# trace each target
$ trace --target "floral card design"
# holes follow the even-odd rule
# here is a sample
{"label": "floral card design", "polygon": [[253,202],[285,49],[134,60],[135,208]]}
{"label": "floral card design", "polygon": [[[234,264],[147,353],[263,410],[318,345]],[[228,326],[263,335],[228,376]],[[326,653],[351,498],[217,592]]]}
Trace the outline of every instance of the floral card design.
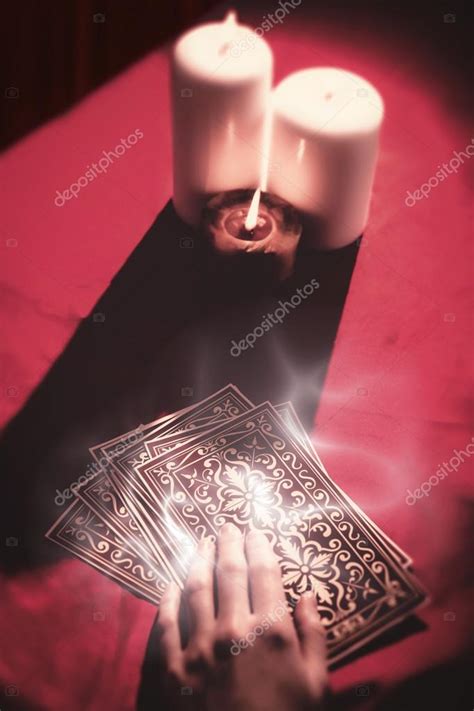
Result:
{"label": "floral card design", "polygon": [[[137,472],[155,498],[154,504],[146,508],[137,522],[151,546],[159,546],[172,561],[182,559],[192,551],[193,543],[204,535],[215,535],[224,522],[231,521],[243,530],[258,528],[269,536],[280,559],[289,604],[294,604],[304,590],[312,590],[317,597],[320,614],[326,628],[330,656],[335,660],[347,654],[371,637],[397,622],[423,600],[424,596],[415,579],[387,554],[362,525],[357,515],[328,486],[326,478],[293,438],[272,406],[266,403],[194,440],[191,448],[184,445],[136,468]],[[162,521],[168,524],[168,534],[162,535]]]}
{"label": "floral card design", "polygon": [[[126,439],[126,434],[96,446],[91,450],[98,463],[104,456],[111,464],[101,471],[86,485],[79,490],[78,496],[96,515],[100,516],[117,535],[125,538],[133,549],[154,564],[173,574],[176,567],[183,573],[186,569],[180,560],[176,561],[174,568],[170,572],[168,559],[159,551],[150,549],[134,519],[134,514],[141,509],[141,496],[147,494],[135,485],[135,466],[149,459],[145,445],[155,443],[158,431],[162,452],[169,451],[193,435],[216,424],[232,418],[250,409],[252,405],[234,385],[229,385],[197,405],[178,412],[175,416],[162,418],[151,423],[142,429],[138,442],[134,443],[117,456],[117,445]],[[168,532],[168,528],[163,528],[162,533]]]}
{"label": "floral card design", "polygon": [[135,466],[149,460],[149,455],[145,445],[151,446],[155,441],[163,442],[162,448],[168,451],[195,432],[192,431],[211,427],[221,422],[232,418],[250,409],[252,405],[235,386],[229,385],[193,407],[187,408],[171,418],[164,418],[151,425],[161,423],[158,427],[147,426],[140,441],[128,448],[117,457],[111,457],[111,450],[115,451],[116,443],[115,439],[92,448],[91,452],[98,462],[101,456],[109,457],[111,466],[99,476],[108,476],[119,492],[127,494],[128,490],[128,483],[136,478],[135,471]]}
{"label": "floral card design", "polygon": [[78,499],[69,507],[47,533],[46,537],[63,547],[76,556],[139,596],[155,604],[159,604],[163,592],[170,578],[166,578],[161,571],[148,563],[131,549],[123,538],[114,534],[106,524]]}

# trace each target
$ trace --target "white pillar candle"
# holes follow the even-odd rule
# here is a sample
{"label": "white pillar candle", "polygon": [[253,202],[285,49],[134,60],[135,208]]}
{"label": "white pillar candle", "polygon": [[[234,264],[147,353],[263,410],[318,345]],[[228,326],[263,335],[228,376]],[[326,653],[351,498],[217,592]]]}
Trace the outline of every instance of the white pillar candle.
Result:
{"label": "white pillar candle", "polygon": [[271,170],[269,176],[269,190],[291,203],[302,212],[306,226],[304,237],[307,244],[320,249],[334,249],[350,243],[362,233],[366,225],[378,149],[379,133],[384,111],[383,100],[375,88],[360,76],[337,68],[309,68],[290,75],[277,86],[272,95],[273,117],[271,152]]}
{"label": "white pillar candle", "polygon": [[270,102],[273,65],[272,53],[267,43],[252,32],[251,28],[237,23],[233,12],[222,22],[205,24],[189,31],[179,39],[174,48],[172,60],[172,85],[174,176],[173,201],[179,216],[189,224],[198,225],[202,208],[211,195],[224,191],[241,188],[256,188],[260,184],[264,155],[264,130]]}

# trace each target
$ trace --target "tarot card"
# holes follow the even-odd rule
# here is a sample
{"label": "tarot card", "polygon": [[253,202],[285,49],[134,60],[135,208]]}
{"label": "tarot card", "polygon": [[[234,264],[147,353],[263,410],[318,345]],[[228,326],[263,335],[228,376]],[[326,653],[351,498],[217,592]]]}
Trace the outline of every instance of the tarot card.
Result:
{"label": "tarot card", "polygon": [[[168,550],[171,557],[165,556],[168,564],[173,559],[173,571],[179,570],[179,574],[184,575],[187,570],[189,553],[192,548],[191,542],[174,523],[169,515],[168,506],[165,501],[164,520],[159,520],[158,525],[161,529],[161,535],[172,539],[176,545]],[[354,515],[359,516],[361,525],[367,529],[387,554],[397,562],[405,566],[411,564],[411,559],[405,554],[384,534],[373,523],[359,508],[355,507],[353,511]],[[126,500],[129,509],[133,510],[133,514],[142,530],[148,531],[147,527],[140,526],[140,521],[150,502],[148,487],[141,482],[135,476],[128,479],[129,496]],[[178,431],[178,433],[164,436],[146,443],[147,450],[153,452],[158,457],[180,445],[188,444],[193,447],[193,440],[189,436]],[[293,430],[293,435],[300,438],[301,446],[308,450],[308,456],[313,456],[314,450],[291,404],[286,403],[276,408],[291,426]],[[314,452],[314,457],[321,470],[321,475],[326,477],[328,483],[346,503],[351,511],[352,502],[332,480],[323,468],[318,455]],[[188,429],[195,435],[204,431],[209,431],[205,425]],[[140,466],[136,460],[130,463],[133,467]],[[149,539],[143,543],[152,547]],[[144,462],[142,466],[146,463],[148,457],[142,456]],[[248,404],[247,410],[251,408]]]}
{"label": "tarot card", "polygon": [[[162,566],[162,560],[158,559],[147,543],[125,504],[123,496],[112,485],[106,471],[101,471],[86,485],[79,489],[78,496],[114,533],[124,539],[132,550],[138,555],[143,557],[150,565]],[[139,431],[139,441],[129,445],[137,454],[138,450],[137,445],[145,446],[147,442],[143,437],[147,431],[156,430],[157,425],[176,420],[175,416],[171,416],[154,421],[148,425],[121,435],[100,445],[102,453],[112,461],[116,454],[117,443],[123,443],[129,441],[134,434]],[[182,443],[189,436],[185,433],[179,432],[168,436],[164,435],[157,441],[163,441],[161,448],[153,438],[153,451],[161,453],[168,451]],[[194,427],[187,428],[195,434],[210,430],[206,421],[201,425],[202,417],[198,412],[196,420],[200,423]],[[247,410],[252,406],[248,405]],[[168,430],[167,426],[164,431]]]}
{"label": "tarot card", "polygon": [[155,568],[134,553],[120,536],[115,535],[106,524],[80,501],[76,500],[55,523],[46,534],[47,538],[66,549],[80,559],[125,587],[132,592],[154,604],[158,604],[169,579],[165,577]]}
{"label": "tarot card", "polygon": [[86,485],[77,491],[77,496],[83,503],[87,507],[107,525],[115,535],[119,536],[126,541],[130,548],[138,555],[142,557],[152,565],[159,567],[161,562],[154,557],[153,553],[147,545],[141,531],[130,514],[120,494],[115,490],[106,474],[102,473]]}
{"label": "tarot card", "polygon": [[[141,425],[136,428],[96,445],[90,449],[98,464],[97,470],[100,475],[109,465],[111,460],[120,456],[126,451],[136,447],[139,451],[146,441],[146,438],[151,436],[154,433],[160,432],[165,425],[169,427],[172,421],[182,417],[190,411],[195,409],[200,403],[193,405],[181,409],[173,413],[164,415],[157,419],[145,425]],[[106,463],[100,466],[101,456],[105,457]],[[233,395],[237,389],[232,386],[228,386]]]}
{"label": "tarot card", "polygon": [[[301,438],[302,444],[314,458],[330,482],[332,486],[336,487],[340,495],[345,498],[348,505],[352,506],[353,502],[333,481],[328,474],[299,420],[291,403],[286,403],[276,407],[295,435]],[[354,510],[362,517],[365,525],[373,534],[383,548],[387,550],[388,554],[393,556],[396,561],[407,567],[412,566],[412,559],[372,522],[360,508],[354,506]],[[146,459],[161,455],[165,451],[172,449],[185,440],[185,435],[180,439],[174,434],[164,435],[156,439],[145,441],[145,447],[149,455]],[[135,491],[135,497],[140,498],[140,489]],[[197,424],[195,431],[199,428]],[[146,495],[143,490],[141,494]]]}
{"label": "tarot card", "polygon": [[[413,560],[385,534],[367,516],[334,482],[323,466],[322,462],[313,446],[296,413],[292,404],[290,402],[274,406],[289,428],[293,435],[299,438],[303,447],[308,451],[309,456],[313,456],[319,466],[331,483],[338,491],[341,497],[345,498],[348,506],[353,507],[364,520],[366,527],[372,530],[374,537],[388,552],[394,559],[405,567],[411,567]],[[185,440],[185,438],[175,440],[174,435],[166,435],[158,439],[144,442],[149,455],[149,459],[160,455],[165,451],[169,451]]]}
{"label": "tarot card", "polygon": [[[317,597],[320,614],[326,629],[329,653],[334,663],[402,619],[424,600],[424,594],[415,579],[385,552],[363,526],[359,518],[328,484],[326,477],[316,463],[293,437],[271,405],[265,403],[244,414],[137,468],[137,474],[155,498],[153,505],[145,505],[138,523],[151,546],[159,546],[174,566],[186,549],[192,553],[195,542],[205,535],[215,536],[224,522],[231,521],[242,529],[259,529],[269,536],[280,559],[285,588],[290,604],[294,604],[304,590],[312,589]],[[163,536],[162,521],[167,529]]]}
{"label": "tarot card", "polygon": [[368,517],[365,513],[334,481],[330,476],[306,432],[291,402],[287,402],[275,407],[292,434],[299,439],[301,444],[316,461],[321,469],[331,481],[335,488],[337,488],[341,497],[345,499],[347,505],[358,513],[361,518],[363,518],[367,527],[372,530],[375,539],[378,539],[382,547],[386,546],[395,559],[405,568],[410,568],[413,564],[413,559],[377,526],[373,520]]}
{"label": "tarot card", "polygon": [[[142,444],[147,433],[172,420],[175,416],[171,414],[160,418],[146,425],[130,431],[96,446],[104,452],[105,460],[105,466],[100,456],[96,465],[96,474],[87,484],[78,489],[77,495],[83,502],[85,507],[90,508],[94,515],[99,517],[113,532],[117,536],[126,540],[128,545],[137,555],[141,556],[151,565],[157,564],[145,542],[141,533],[128,511],[120,494],[116,492],[106,474],[107,467],[114,457],[122,453],[124,448],[130,448]],[[178,412],[176,416],[185,412],[190,408],[186,408]],[[86,508],[81,510],[84,514]]]}
{"label": "tarot card", "polygon": [[231,419],[254,407],[253,403],[247,398],[233,384],[229,385],[197,404],[186,412],[183,417],[174,418],[171,426],[162,428],[153,438],[148,437],[145,443],[147,453],[146,458],[155,457],[157,452],[161,453],[165,448],[170,449],[176,447],[180,442],[185,440],[197,432],[203,432],[206,428],[210,429],[225,420]]}
{"label": "tarot card", "polygon": [[[138,441],[121,452],[117,452],[117,443],[123,436],[93,448],[91,451],[99,464],[105,459],[108,466],[86,486],[79,491],[80,498],[102,517],[106,517],[108,523],[118,535],[124,536],[137,551],[135,543],[139,543],[141,551],[146,544],[137,529],[133,519],[139,517],[141,504],[135,493],[135,465],[147,459],[148,455],[143,446],[143,431],[154,437],[170,434],[185,440],[190,434],[235,416],[249,409],[252,405],[235,386],[229,385],[208,398],[172,416],[165,421],[161,419],[144,428]],[[156,549],[147,552],[156,566],[162,566],[169,576],[174,576],[176,567],[183,569],[183,564],[178,560],[174,566]],[[169,535],[171,523],[169,520],[164,526],[164,531]],[[167,442],[166,447],[171,448],[171,442]],[[157,427],[150,427],[156,423]]]}
{"label": "tarot card", "polygon": [[[204,400],[178,413],[165,422],[159,420],[159,425],[150,431],[150,425],[146,427],[146,439],[157,439],[166,435],[176,435],[182,433],[184,437],[192,433],[197,428],[211,427],[220,422],[236,416],[247,410],[254,405],[233,385],[229,385]],[[121,482],[120,474],[124,474],[126,484],[129,477],[134,478],[135,472],[133,467],[137,464],[147,460],[148,454],[143,446],[144,438],[142,435],[137,443],[123,451],[119,453],[114,447],[115,439],[112,443],[113,452],[108,443],[91,448],[91,453],[99,462],[101,455],[109,459],[112,466],[107,468],[109,472],[114,478],[118,487]]]}
{"label": "tarot card", "polygon": [[[92,505],[92,511],[87,511],[87,505],[81,506],[79,520],[86,524],[95,535],[105,533],[104,526],[110,528],[115,540],[123,550],[131,551],[133,555],[137,555],[144,558],[144,564],[156,569],[156,565],[150,556],[150,552],[136,525],[106,479],[103,475],[90,485],[93,504],[104,499],[106,503],[105,507],[98,507],[103,521],[94,517],[97,507]],[[169,415],[130,432],[119,436],[100,445],[110,457],[117,453],[114,445],[126,443],[130,435],[139,431],[142,439],[149,433],[164,423],[169,423],[184,413],[194,408],[190,407],[173,415]],[[97,558],[97,553],[87,548],[79,552],[83,559],[124,584],[133,592],[143,596],[141,580],[138,587],[123,580],[123,572],[120,568],[115,575],[107,568],[103,570],[101,566],[101,560]],[[309,441],[290,403],[277,407],[282,416],[296,429],[303,440]],[[53,540],[78,554],[78,543],[72,544],[70,538],[66,537],[60,542],[51,535]],[[176,446],[183,440],[179,436],[175,436],[175,442],[165,436],[162,451],[169,451],[170,446]],[[47,534],[54,532],[61,524],[61,519]],[[207,428],[197,425],[193,433]],[[69,510],[72,517],[77,506],[73,505]],[[148,600],[157,602],[154,594]],[[320,462],[317,455],[313,450],[316,460]],[[73,527],[68,527],[69,533],[73,531]],[[159,451],[155,444],[154,451]],[[148,443],[143,439],[142,445]],[[83,536],[80,540],[87,541]],[[91,562],[91,555],[95,556]],[[133,442],[129,447],[137,443]],[[65,513],[62,518],[67,517]],[[125,538],[119,534],[124,534]]]}
{"label": "tarot card", "polygon": [[[120,499],[115,493],[105,474],[105,467],[98,466],[96,475],[90,483],[78,491],[79,498],[72,503],[46,534],[48,538],[69,551],[104,574],[118,582],[135,594],[157,604],[169,579],[163,576],[144,543],[142,535]],[[192,408],[188,407],[118,436],[98,446],[107,448],[108,457],[112,458],[121,452],[123,448],[135,445],[149,432],[185,413]],[[81,493],[87,493],[89,488],[95,491],[93,495],[81,497]],[[90,506],[88,499],[96,505]]]}
{"label": "tarot card", "polygon": [[[203,415],[200,403],[175,413],[161,418],[99,445],[94,448],[95,452],[100,452],[99,462],[104,455],[107,463],[122,455],[125,448],[128,453],[131,449],[140,460],[148,458],[143,453],[143,447],[155,453],[167,451],[183,442],[188,436],[188,432],[195,434],[207,428],[209,420],[213,420],[216,413],[218,419],[224,413],[230,417],[244,409],[248,409],[252,406],[235,388],[229,386],[231,398],[235,399],[235,403],[223,407],[222,413],[217,402],[217,410],[211,414],[210,419],[205,411]],[[79,491],[79,497],[113,530],[115,534],[124,538],[131,549],[152,565],[162,566],[162,559],[156,560],[126,506],[122,495],[112,485],[104,470],[100,470],[93,480]],[[305,441],[305,446],[312,447],[290,403],[277,408]],[[390,539],[383,537],[380,544],[385,544],[398,560],[395,544],[392,548]],[[152,432],[155,436],[151,443],[146,439]],[[157,431],[163,433],[159,439],[155,438]],[[165,434],[171,429],[176,433],[169,435]],[[372,523],[365,517],[367,526]],[[168,574],[173,575],[174,570],[168,570]],[[187,413],[192,413],[187,417],[182,417]],[[316,454],[313,450],[315,458],[320,462]],[[176,426],[171,425],[179,419]]]}
{"label": "tarot card", "polygon": [[[179,429],[172,434],[164,434],[168,428],[162,429],[162,436],[151,440],[145,440],[145,445],[148,455],[147,457],[142,450],[142,460],[145,461],[150,458],[161,455],[165,451],[169,451],[187,439],[187,433],[193,428],[195,433],[206,426],[198,421],[191,419],[192,427],[188,427],[181,438]],[[363,519],[365,525],[379,542],[396,561],[407,567],[412,564],[412,560],[362,512],[360,508],[356,507],[357,512]],[[310,455],[314,456],[318,464],[334,487],[336,486],[323,466],[296,414],[290,402],[276,407],[293,429],[293,430],[302,440],[302,445],[308,449]],[[137,487],[134,492],[134,498],[137,505],[135,515],[139,516],[139,504],[140,496],[145,496],[147,492]],[[345,497],[349,506],[353,503],[341,489],[337,487],[340,495]],[[247,410],[251,407],[250,401],[247,400]],[[240,409],[244,409],[244,403]]]}
{"label": "tarot card", "polygon": [[191,408],[187,407],[177,412],[163,416],[158,419],[122,434],[95,446],[92,451],[99,452],[96,461],[96,474],[87,484],[78,489],[77,495],[93,512],[104,520],[118,536],[123,536],[138,553],[150,557],[150,552],[145,546],[143,537],[130,515],[121,496],[113,487],[110,480],[107,476],[107,470],[112,460],[128,449],[143,447],[147,436],[152,432],[158,429],[164,424],[187,412]]}
{"label": "tarot card", "polygon": [[[179,445],[187,436],[187,432],[199,433],[206,429],[209,418],[203,415],[199,404],[164,417],[96,446],[93,450],[98,451],[110,461],[121,453],[124,443],[131,442],[127,447],[142,459],[143,446],[155,453],[161,453]],[[120,492],[113,486],[105,471],[101,471],[90,483],[79,491],[79,496],[111,529],[115,534],[125,539],[129,547],[138,555],[142,556],[148,563],[163,568],[163,558],[157,559],[148,545],[131,515]],[[290,402],[276,408],[304,441],[304,446],[311,450],[311,444]],[[230,397],[237,393],[235,400],[235,410],[231,407],[224,407],[223,411],[230,417],[238,412],[251,407],[250,402],[240,397],[240,393],[231,387]],[[400,560],[395,544],[391,545],[391,541],[382,534],[380,544],[386,546],[389,553],[393,554],[396,560]],[[157,429],[165,434],[159,439],[154,438],[150,444],[145,437]],[[196,411],[196,417],[179,418],[185,414]],[[371,522],[358,508],[359,513],[364,516],[366,525],[370,528]],[[171,423],[179,419],[178,427],[171,427]],[[173,576],[175,570],[167,568],[167,574]],[[175,434],[166,435],[170,428],[175,430]],[[316,453],[312,450],[317,461],[321,464]],[[184,418],[185,434],[182,434]],[[380,532],[376,530],[376,536],[380,536]],[[218,405],[217,414],[221,415]],[[168,526],[172,525],[168,519]],[[138,431],[139,437],[135,436]]]}

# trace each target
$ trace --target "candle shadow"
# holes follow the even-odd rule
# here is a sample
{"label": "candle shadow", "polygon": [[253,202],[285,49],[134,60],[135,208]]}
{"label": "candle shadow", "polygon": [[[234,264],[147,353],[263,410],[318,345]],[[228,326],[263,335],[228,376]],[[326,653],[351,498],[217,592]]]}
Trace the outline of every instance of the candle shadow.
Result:
{"label": "candle shadow", "polygon": [[[90,461],[88,448],[99,442],[196,401],[232,381],[255,403],[269,399],[275,403],[291,399],[307,428],[312,426],[358,249],[357,243],[337,252],[299,254],[293,277],[282,286],[269,286],[257,262],[248,272],[240,272],[210,256],[202,241],[180,221],[169,202],[95,306],[90,316],[82,321],[69,344],[24,407],[4,431],[0,443],[0,468],[4,473],[4,501],[14,502],[3,515],[4,535],[18,538],[18,546],[2,547],[2,566],[8,571],[24,569],[61,558],[65,553],[44,539],[44,533],[64,509],[55,505],[56,489],[62,491],[85,472]],[[256,342],[237,356],[230,352],[232,341],[239,342],[252,332]],[[260,335],[258,328],[265,316],[278,310],[282,320]],[[313,280],[317,282],[297,306],[284,306],[290,299]]]}

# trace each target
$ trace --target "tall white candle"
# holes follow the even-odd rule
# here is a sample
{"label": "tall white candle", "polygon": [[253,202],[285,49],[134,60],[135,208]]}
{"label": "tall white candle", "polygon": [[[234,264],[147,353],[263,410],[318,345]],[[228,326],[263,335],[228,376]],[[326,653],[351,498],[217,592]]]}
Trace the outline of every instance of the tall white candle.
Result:
{"label": "tall white candle", "polygon": [[205,24],[189,31],[179,39],[174,48],[172,60],[172,83],[174,178],[173,199],[176,210],[183,220],[194,225],[198,223],[203,206],[211,194],[233,189],[259,187],[265,150],[264,145],[264,129],[270,103],[273,63],[272,53],[267,43],[252,32],[251,28],[238,24],[232,12],[223,22]]}
{"label": "tall white candle", "polygon": [[271,150],[271,170],[269,176],[269,191],[279,195],[299,209],[306,219],[305,241],[315,248],[330,249],[341,247],[355,240],[363,231],[366,225],[378,149],[379,133],[384,111],[383,100],[375,88],[361,76],[336,68],[309,68],[290,75],[277,86],[272,95],[273,119]]}

